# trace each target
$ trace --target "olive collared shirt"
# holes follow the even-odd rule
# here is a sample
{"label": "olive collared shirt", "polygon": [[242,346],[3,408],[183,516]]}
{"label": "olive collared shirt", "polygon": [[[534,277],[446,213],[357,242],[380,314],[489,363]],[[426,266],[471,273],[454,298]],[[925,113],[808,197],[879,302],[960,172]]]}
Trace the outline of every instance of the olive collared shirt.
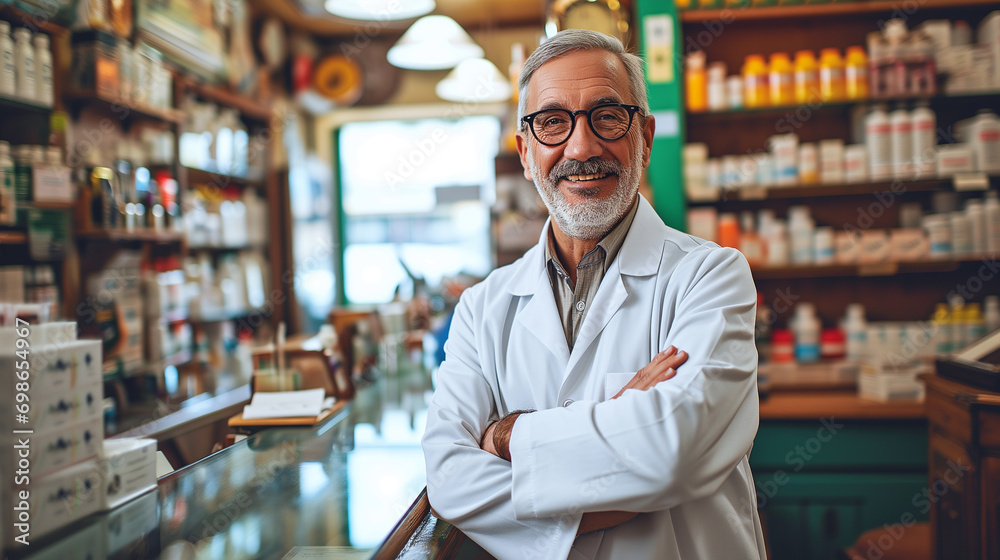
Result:
{"label": "olive collared shirt", "polygon": [[557,256],[554,234],[550,224],[545,249],[545,259],[551,285],[569,349],[572,350],[588,310],[608,269],[620,250],[636,214],[638,206],[638,196],[630,209],[615,227],[599,241],[597,246],[583,257],[577,267],[575,286]]}

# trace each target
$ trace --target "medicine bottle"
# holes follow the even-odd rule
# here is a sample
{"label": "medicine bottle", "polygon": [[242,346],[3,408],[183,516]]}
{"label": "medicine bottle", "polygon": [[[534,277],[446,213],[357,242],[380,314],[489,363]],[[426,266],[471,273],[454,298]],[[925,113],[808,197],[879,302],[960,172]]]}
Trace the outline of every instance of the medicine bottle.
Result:
{"label": "medicine bottle", "polygon": [[746,57],[741,73],[743,78],[744,88],[744,107],[751,108],[765,107],[769,105],[768,84],[767,86],[768,72],[767,65],[762,55],[753,54]]}
{"label": "medicine bottle", "polygon": [[846,99],[846,87],[844,63],[837,48],[826,48],[821,51],[819,67],[820,87],[820,97],[822,102],[836,102]]}
{"label": "medicine bottle", "polygon": [[16,95],[16,73],[15,50],[14,44],[10,36],[10,24],[5,21],[0,21],[0,96],[13,97]]}
{"label": "medicine bottle", "polygon": [[869,62],[863,47],[859,46],[851,46],[846,50],[845,73],[846,99],[851,100],[857,100],[866,99],[869,95],[869,79],[868,72]]}

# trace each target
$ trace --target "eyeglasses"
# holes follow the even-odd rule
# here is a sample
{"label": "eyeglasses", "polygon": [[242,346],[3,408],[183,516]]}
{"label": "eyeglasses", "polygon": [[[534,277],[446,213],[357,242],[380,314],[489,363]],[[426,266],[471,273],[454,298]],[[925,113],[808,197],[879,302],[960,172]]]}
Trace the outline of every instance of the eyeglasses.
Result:
{"label": "eyeglasses", "polygon": [[600,104],[588,110],[571,111],[566,109],[548,109],[526,115],[520,120],[531,129],[532,133],[539,142],[548,146],[555,146],[566,142],[573,133],[578,115],[584,114],[591,129],[598,138],[607,141],[615,141],[625,136],[630,129],[635,114],[641,110],[639,106],[616,103]]}

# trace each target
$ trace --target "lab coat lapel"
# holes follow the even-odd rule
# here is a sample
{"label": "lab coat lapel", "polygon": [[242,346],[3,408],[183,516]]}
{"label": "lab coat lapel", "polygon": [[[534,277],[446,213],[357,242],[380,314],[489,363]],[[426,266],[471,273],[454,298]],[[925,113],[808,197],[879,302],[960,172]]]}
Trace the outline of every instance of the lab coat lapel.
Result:
{"label": "lab coat lapel", "polygon": [[542,232],[542,240],[526,254],[520,264],[520,269],[515,276],[515,280],[511,285],[509,291],[515,297],[527,298],[527,302],[517,315],[516,322],[518,327],[528,332],[542,343],[558,360],[560,364],[565,364],[569,358],[569,351],[563,327],[556,307],[553,293],[544,262],[544,251],[540,244],[544,241],[548,226],[548,220]]}

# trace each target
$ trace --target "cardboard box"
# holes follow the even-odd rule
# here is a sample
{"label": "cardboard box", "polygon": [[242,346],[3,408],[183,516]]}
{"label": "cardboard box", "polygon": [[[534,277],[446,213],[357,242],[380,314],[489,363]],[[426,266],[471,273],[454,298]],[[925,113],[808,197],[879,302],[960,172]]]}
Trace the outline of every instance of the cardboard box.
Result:
{"label": "cardboard box", "polygon": [[[103,417],[92,420],[28,434],[0,433],[0,444],[6,450],[1,455],[0,471],[7,473],[17,472],[23,465],[22,460],[26,460],[30,470],[31,481],[74,464],[98,458],[103,452]],[[27,439],[26,453],[28,457],[20,457],[21,450],[18,446]],[[0,484],[0,489],[11,482],[6,481]]]}
{"label": "cardboard box", "polygon": [[44,535],[98,511],[101,504],[99,485],[101,478],[97,462],[92,459],[51,473],[47,476],[37,476],[33,470],[29,485],[19,488],[0,486],[0,521],[5,529],[3,539],[5,547],[24,548],[15,538],[26,530],[29,545]]}
{"label": "cardboard box", "polygon": [[89,422],[103,417],[103,383],[99,379],[95,383],[57,390],[40,390],[38,385],[28,383],[28,390],[22,393],[7,391],[0,393],[0,408],[6,411],[15,411],[15,404],[25,404],[17,401],[19,393],[26,395],[28,407],[27,422],[18,422],[13,413],[0,415],[0,430],[6,433],[15,430],[32,430],[36,432],[43,432],[75,424]]}
{"label": "cardboard box", "polygon": [[894,229],[890,231],[890,254],[889,259],[894,262],[909,262],[920,261],[928,257],[930,253],[930,245],[929,240],[922,229],[918,228],[908,228],[904,229]]}
{"label": "cardboard box", "polygon": [[843,231],[835,232],[834,243],[835,261],[840,264],[852,264],[858,261],[859,245],[859,236],[853,232]]}
{"label": "cardboard box", "polygon": [[966,173],[974,171],[974,161],[972,149],[968,144],[949,144],[937,146],[937,173],[940,178],[948,178],[953,176],[958,173]]}
{"label": "cardboard box", "polygon": [[102,509],[116,508],[140,495],[155,489],[157,484],[156,471],[156,455],[157,441],[150,439],[129,438],[125,439],[109,439],[104,442],[104,456],[102,463],[105,478],[102,495]]}
{"label": "cardboard box", "polygon": [[[102,361],[101,340],[74,340],[61,345],[49,345],[32,347],[27,355],[29,378],[32,390],[39,394],[54,393],[80,386],[87,386],[102,382]],[[12,378],[16,365],[21,365],[21,356],[0,350],[0,372],[11,372]],[[9,350],[14,350],[14,343],[3,343],[2,348]]]}
{"label": "cardboard box", "polygon": [[877,230],[875,231],[865,231],[861,234],[858,253],[858,262],[862,264],[871,264],[888,262],[890,254],[889,234],[883,230]]}

